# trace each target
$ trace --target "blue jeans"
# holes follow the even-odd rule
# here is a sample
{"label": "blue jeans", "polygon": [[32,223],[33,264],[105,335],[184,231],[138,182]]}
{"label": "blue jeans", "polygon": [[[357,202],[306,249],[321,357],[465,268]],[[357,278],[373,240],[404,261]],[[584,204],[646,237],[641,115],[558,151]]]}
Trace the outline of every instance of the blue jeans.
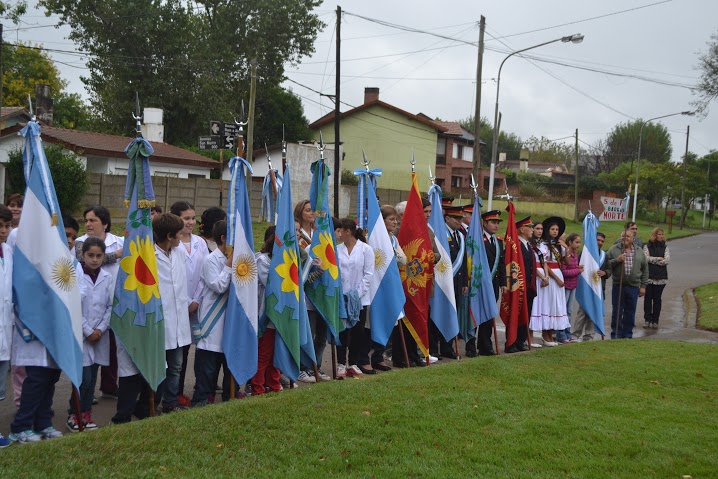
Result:
{"label": "blue jeans", "polygon": [[[92,404],[97,380],[97,376],[99,365],[94,364],[90,366],[83,366],[82,382],[79,389],[81,413],[87,412],[92,410]],[[77,413],[73,396],[71,394],[69,401],[69,405],[68,414]]]}
{"label": "blue jeans", "polygon": [[166,350],[166,363],[167,361],[166,378],[159,386],[157,396],[162,398],[162,403],[165,408],[176,406],[178,405],[177,398],[179,391],[179,383],[180,375],[183,359],[183,347],[179,347],[174,349]]}
{"label": "blue jeans", "polygon": [[569,321],[569,327],[562,330],[557,330],[556,335],[556,340],[559,342],[564,342],[572,337],[571,332],[572,310],[576,290],[574,288],[573,290],[565,289],[566,307],[567,314]]}
{"label": "blue jeans", "polygon": [[[194,369],[196,381],[195,389],[192,399],[192,406],[203,405],[208,404],[209,396],[215,394],[216,378],[223,363],[224,357],[223,353],[210,351],[197,348],[195,352],[195,358]],[[230,375],[226,372],[225,376]]]}
{"label": "blue jeans", "polygon": [[23,383],[20,405],[11,426],[11,432],[18,433],[28,430],[41,431],[52,425],[52,419],[53,413],[52,408],[55,386],[61,375],[61,370],[44,367],[32,366],[25,366],[27,377]]}
{"label": "blue jeans", "polygon": [[10,361],[0,361],[0,400],[4,400],[6,396],[6,382],[8,375],[8,370],[10,365]]}
{"label": "blue jeans", "polygon": [[623,285],[621,289],[620,300],[620,312],[619,309],[619,284],[613,285],[612,294],[611,336],[611,339],[632,338],[632,332],[635,325],[635,319],[636,309],[639,292],[639,287]]}

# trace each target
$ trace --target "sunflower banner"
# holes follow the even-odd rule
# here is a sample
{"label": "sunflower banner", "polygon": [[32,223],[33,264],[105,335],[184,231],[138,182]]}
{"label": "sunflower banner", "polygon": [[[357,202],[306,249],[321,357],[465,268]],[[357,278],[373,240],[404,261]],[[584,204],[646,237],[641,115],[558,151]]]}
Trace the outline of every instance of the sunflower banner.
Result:
{"label": "sunflower banner", "polygon": [[346,308],[344,303],[339,266],[336,254],[336,241],[334,227],[328,204],[328,188],[330,171],[322,159],[311,164],[311,170],[313,174],[310,192],[310,203],[316,215],[315,222],[315,229],[309,250],[312,256],[320,261],[321,274],[311,282],[307,283],[305,289],[306,295],[325,321],[336,343],[339,344],[339,333],[345,328],[342,319],[347,317]]}
{"label": "sunflower banner", "polygon": [[150,211],[155,202],[149,167],[149,156],[154,152],[151,144],[139,135],[124,150],[130,160],[125,195],[125,201],[129,208],[126,226],[126,235],[116,283],[111,321],[111,326],[117,338],[126,349],[134,364],[154,391],[165,378],[165,342],[164,320],[160,294]]}
{"label": "sunflower banner", "polygon": [[293,212],[289,164],[287,164],[284,176],[284,182],[279,197],[275,238],[265,295],[265,312],[276,328],[274,366],[296,382],[302,359],[308,364],[316,362],[306,307],[302,275],[301,255],[297,239]]}

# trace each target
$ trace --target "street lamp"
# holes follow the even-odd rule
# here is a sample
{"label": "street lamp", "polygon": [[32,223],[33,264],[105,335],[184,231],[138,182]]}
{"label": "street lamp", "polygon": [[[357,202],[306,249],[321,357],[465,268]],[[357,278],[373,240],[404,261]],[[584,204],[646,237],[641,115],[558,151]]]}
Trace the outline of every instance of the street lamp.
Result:
{"label": "street lamp", "polygon": [[492,210],[493,193],[495,177],[495,168],[497,163],[499,130],[498,120],[499,110],[499,94],[501,70],[505,62],[511,57],[517,54],[553,43],[559,42],[579,44],[583,41],[585,35],[579,34],[573,34],[542,43],[536,45],[512,52],[501,62],[497,77],[497,85],[495,109],[493,137],[492,144],[492,153],[490,169],[490,175],[488,201],[488,211]]}
{"label": "street lamp", "polygon": [[642,123],[639,133],[639,145],[637,162],[636,169],[636,177],[634,189],[634,199],[633,204],[632,223],[636,221],[637,202],[638,194],[638,179],[640,166],[640,162],[642,142],[642,134],[644,126],[652,121],[664,118],[678,115],[682,115],[693,116],[696,112],[688,111],[683,111],[670,114],[664,115],[647,120]]}

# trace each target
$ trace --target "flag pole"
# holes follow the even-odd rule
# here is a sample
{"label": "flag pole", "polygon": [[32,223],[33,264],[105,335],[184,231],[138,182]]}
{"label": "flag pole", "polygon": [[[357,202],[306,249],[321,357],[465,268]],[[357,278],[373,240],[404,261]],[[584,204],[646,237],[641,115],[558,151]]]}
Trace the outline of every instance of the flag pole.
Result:
{"label": "flag pole", "polygon": [[620,318],[622,290],[625,266],[622,262],[621,267],[621,272],[620,276],[619,285],[618,299],[616,311],[616,339],[619,339],[620,327]]}
{"label": "flag pole", "polygon": [[72,389],[72,395],[76,411],[77,424],[79,428],[79,432],[84,432],[85,426],[83,421],[80,401],[78,389],[73,384]]}
{"label": "flag pole", "polygon": [[403,321],[404,317],[399,321],[399,325],[398,325],[401,341],[403,347],[404,359],[406,367],[409,368],[411,367],[410,364],[408,357],[408,353],[406,345],[405,336],[403,331],[404,327]]}
{"label": "flag pole", "polygon": [[336,347],[336,343],[333,333],[331,336],[331,353],[333,380],[337,380],[337,366]]}
{"label": "flag pole", "polygon": [[150,388],[149,403],[149,417],[154,417],[155,415],[155,391],[151,389]]}

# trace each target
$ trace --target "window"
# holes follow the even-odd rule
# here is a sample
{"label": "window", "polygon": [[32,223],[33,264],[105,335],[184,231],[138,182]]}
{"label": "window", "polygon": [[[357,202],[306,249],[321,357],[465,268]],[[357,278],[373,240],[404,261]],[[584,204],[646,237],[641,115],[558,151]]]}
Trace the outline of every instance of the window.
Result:
{"label": "window", "polygon": [[443,188],[445,183],[445,179],[443,178],[435,178],[435,182],[439,187]]}
{"label": "window", "polygon": [[461,188],[462,184],[462,178],[459,176],[452,176],[451,183],[451,185],[452,187]]}
{"label": "window", "polygon": [[436,164],[439,165],[445,165],[446,163],[445,155],[443,154],[437,154],[436,157]]}
{"label": "window", "polygon": [[455,157],[455,158],[462,159],[463,159],[464,150],[464,146],[462,145],[456,145],[457,147],[457,153]]}
{"label": "window", "polygon": [[168,177],[177,178],[179,177],[179,173],[170,172],[164,171],[159,171],[157,169],[154,173],[154,176],[161,177]]}

